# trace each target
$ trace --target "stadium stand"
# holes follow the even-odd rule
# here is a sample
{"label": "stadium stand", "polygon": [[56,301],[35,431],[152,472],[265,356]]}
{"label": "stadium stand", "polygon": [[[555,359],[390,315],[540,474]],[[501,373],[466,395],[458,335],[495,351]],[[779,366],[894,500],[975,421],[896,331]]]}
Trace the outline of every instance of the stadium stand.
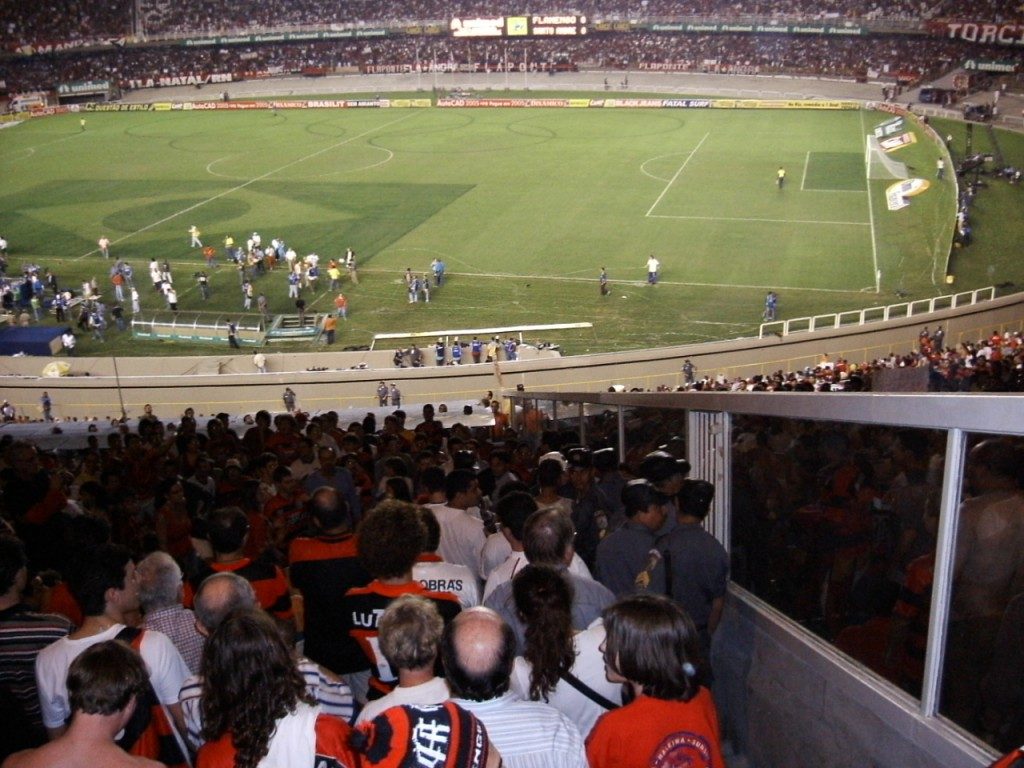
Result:
{"label": "stadium stand", "polygon": [[[206,0],[172,3],[165,0],[145,0],[137,5],[121,0],[111,3],[79,0],[55,15],[49,7],[6,0],[0,4],[0,44],[6,47],[123,38],[135,35],[148,40],[199,33],[229,33],[245,30],[272,30],[298,26],[319,27],[330,25],[374,25],[434,21],[446,22],[454,16],[517,14],[523,11],[516,3],[422,0],[411,2],[384,2],[330,3],[319,0],[291,3],[263,0],[237,4],[214,3]],[[724,19],[862,21],[888,20],[918,24],[926,20],[965,17],[963,6],[950,0],[929,3],[907,0],[820,2],[805,0],[777,0],[751,8],[737,2],[652,0],[629,9],[615,2],[576,2],[574,10],[593,19]],[[1021,20],[1021,6],[1009,0],[989,0],[971,5],[970,18],[1005,23]],[[565,13],[564,4],[547,2],[531,7],[532,13]]]}
{"label": "stadium stand", "polygon": [[[340,70],[371,72],[406,71],[418,66],[469,67],[479,71],[499,71],[506,61],[516,68],[522,62],[535,69],[642,69],[690,72],[802,75],[865,79],[869,72],[911,84],[944,73],[964,59],[986,56],[987,46],[923,37],[888,36],[851,39],[813,36],[724,34],[694,35],[631,32],[568,40],[537,40],[507,44],[439,38],[428,41],[406,36],[365,40],[191,48],[171,47],[130,47],[111,50],[13,58],[0,62],[0,72],[11,92],[54,88],[60,83],[102,79],[111,80],[122,88],[171,74],[179,76],[230,73],[237,79],[309,71],[330,72]],[[1006,51],[1002,56],[1020,59],[1024,54]]]}
{"label": "stadium stand", "polygon": [[[273,428],[229,429],[226,413],[199,428],[192,413],[165,422],[153,416],[115,426],[105,441],[49,453],[0,435],[0,488],[4,495],[0,526],[14,529],[26,540],[32,576],[45,564],[64,569],[40,574],[32,599],[44,610],[60,610],[58,582],[83,577],[68,566],[76,548],[107,536],[141,556],[158,545],[155,520],[165,518],[179,492],[188,517],[177,536],[199,545],[182,564],[194,567],[202,549],[206,516],[214,506],[240,506],[252,523],[252,553],[287,565],[287,542],[267,536],[267,531],[316,534],[299,492],[282,504],[284,476],[260,471],[271,463],[292,467],[292,474],[317,468],[301,456],[303,439],[345,450],[346,476],[372,501],[383,469],[375,459],[383,445],[394,445],[420,501],[427,501],[424,472],[460,461],[483,470],[491,452],[503,439],[515,454],[511,470],[526,480],[542,457],[584,441],[598,449],[614,442],[620,423],[629,452],[622,457],[624,475],[638,475],[647,451],[675,442],[687,427],[683,410],[669,418],[657,408],[633,410],[630,420],[618,422],[606,412],[583,423],[583,408],[577,425],[545,420],[543,430],[495,435],[490,425],[474,430],[454,422],[445,427],[447,440],[459,439],[471,452],[457,456],[434,452],[425,436],[395,428],[396,422],[339,424],[338,413],[279,415]],[[769,598],[808,609],[805,623],[836,644],[846,631],[844,651],[872,666],[850,630],[860,630],[877,595],[892,596],[911,553],[902,546],[909,530],[920,534],[921,519],[899,518],[881,505],[865,506],[849,531],[840,513],[811,518],[803,501],[830,498],[829,466],[816,450],[831,441],[830,424],[770,424],[751,417],[736,422],[736,499],[735,515],[750,539],[734,542],[736,576],[755,592],[764,586]],[[861,78],[869,71],[888,71],[912,82],[991,49],[955,41],[899,36],[858,39],[741,35],[666,35],[632,32],[573,41],[540,41],[509,45],[511,58],[620,69],[671,65],[676,68]],[[138,19],[129,5],[81,2],[64,15],[3,0],[1,42],[8,47],[35,43],[121,37],[138,32],[155,37],[205,31],[449,18],[453,14],[492,14],[510,11],[499,3],[399,3],[253,2],[244,5],[150,0],[140,3]],[[409,66],[420,59],[424,44],[408,39],[188,49],[166,46],[117,48],[110,51],[9,58],[0,64],[8,89],[50,88],[58,83],[112,76],[124,86],[168,72],[300,72],[307,67]],[[1024,334],[1000,333],[952,348],[943,345],[941,335],[922,333],[915,350],[869,361],[825,360],[810,369],[743,378],[702,377],[688,388],[706,392],[827,392],[871,390],[874,380],[902,370],[924,374],[932,391],[1024,392]],[[851,427],[844,435],[856,463],[855,501],[866,505],[899,493],[908,477],[878,471],[896,461],[897,426]],[[959,13],[956,3],[864,2],[811,3],[807,0],[778,0],[761,11],[770,17],[921,20]],[[493,43],[464,43],[441,39],[433,42],[430,57],[453,64],[501,66],[506,52]],[[647,16],[741,18],[741,3],[648,1]],[[882,576],[856,593],[836,575],[852,541],[859,548],[867,540],[871,557],[861,576]],[[990,0],[971,10],[997,20],[1019,19],[1021,9],[1008,1]],[[756,486],[775,477],[788,483],[782,506],[762,504]],[[809,600],[779,563],[786,557],[807,567],[804,592],[828,585]],[[754,533],[779,547],[770,560],[755,560]],[[574,486],[564,491],[575,516],[588,508]],[[1012,732],[981,733],[993,745],[1006,749]],[[824,525],[836,524],[845,547],[830,547]],[[614,16],[620,9],[587,2],[580,11]],[[936,541],[917,541],[918,555],[935,554]],[[1019,699],[1007,715],[1019,723]],[[937,439],[925,457],[935,465]],[[76,607],[65,589],[63,610]],[[767,566],[756,578],[750,576],[756,565]],[[729,724],[734,738],[743,722]]]}

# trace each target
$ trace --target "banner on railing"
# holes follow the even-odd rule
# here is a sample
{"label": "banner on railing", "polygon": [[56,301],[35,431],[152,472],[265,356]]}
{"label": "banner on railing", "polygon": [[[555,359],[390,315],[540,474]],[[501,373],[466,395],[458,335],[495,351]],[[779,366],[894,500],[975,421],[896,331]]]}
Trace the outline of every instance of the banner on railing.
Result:
{"label": "banner on railing", "polygon": [[991,23],[972,21],[952,20],[926,22],[926,27],[931,33],[952,39],[975,43],[1012,46],[1024,46],[1024,24],[1012,23]]}
{"label": "banner on railing", "polygon": [[837,36],[860,36],[868,33],[866,28],[856,24],[844,25],[820,24],[794,24],[714,23],[685,23],[657,23],[650,25],[649,29],[654,32],[720,33],[781,34],[787,35],[811,34]]}
{"label": "banner on railing", "polygon": [[217,84],[233,82],[235,76],[229,72],[212,72],[208,73],[182,73],[146,78],[131,78],[127,80],[127,86],[133,90],[160,87],[193,86],[212,84]]}
{"label": "banner on railing", "polygon": [[57,93],[62,96],[69,95],[86,95],[106,93],[111,89],[111,83],[107,80],[84,81],[58,84],[57,89]]}
{"label": "banner on railing", "polygon": [[182,41],[181,45],[188,47],[206,47],[224,45],[324,41],[363,38],[387,37],[387,30],[382,28],[366,29],[326,30],[303,32],[288,32],[269,34],[238,35],[195,38],[188,38]]}

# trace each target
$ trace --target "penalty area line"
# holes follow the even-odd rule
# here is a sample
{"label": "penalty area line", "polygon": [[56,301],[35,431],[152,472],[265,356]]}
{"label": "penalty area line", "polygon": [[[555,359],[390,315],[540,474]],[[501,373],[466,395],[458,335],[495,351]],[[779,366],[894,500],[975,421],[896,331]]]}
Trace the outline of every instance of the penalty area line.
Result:
{"label": "penalty area line", "polygon": [[648,214],[652,218],[661,218],[683,220],[694,220],[711,221],[757,223],[801,224],[818,225],[847,226],[867,227],[872,225],[868,222],[813,220],[773,219],[767,218],[700,216]]}
{"label": "penalty area line", "polygon": [[653,211],[661,201],[695,154],[699,150],[710,134],[708,131],[704,136],[689,154],[682,164],[671,178],[645,215],[650,218]]}
{"label": "penalty area line", "polygon": [[[112,241],[110,245],[115,245],[208,204],[221,198],[232,194],[287,169],[361,138],[405,120],[419,112],[414,110],[396,119],[358,134],[296,159],[235,186],[138,229]],[[74,259],[74,262],[99,253],[99,249],[94,249]]]}

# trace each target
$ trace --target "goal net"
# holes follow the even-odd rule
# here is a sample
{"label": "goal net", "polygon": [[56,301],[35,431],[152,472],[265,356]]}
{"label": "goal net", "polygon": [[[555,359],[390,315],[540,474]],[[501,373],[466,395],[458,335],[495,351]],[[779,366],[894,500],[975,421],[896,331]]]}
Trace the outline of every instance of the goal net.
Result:
{"label": "goal net", "polygon": [[869,134],[867,138],[865,160],[868,179],[907,179],[909,175],[906,164],[896,161],[889,157],[881,147],[876,136]]}

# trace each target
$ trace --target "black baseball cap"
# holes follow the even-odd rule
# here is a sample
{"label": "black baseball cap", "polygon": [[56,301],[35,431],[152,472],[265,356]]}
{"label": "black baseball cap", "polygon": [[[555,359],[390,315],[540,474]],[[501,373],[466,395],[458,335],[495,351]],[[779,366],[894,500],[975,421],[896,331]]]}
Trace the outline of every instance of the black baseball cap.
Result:
{"label": "black baseball cap", "polygon": [[568,462],[568,466],[571,470],[575,468],[588,469],[593,466],[592,452],[588,448],[580,447],[569,449],[567,458]]}
{"label": "black baseball cap", "polygon": [[677,459],[668,452],[659,450],[648,454],[641,463],[639,469],[639,475],[654,483],[663,482],[677,475],[687,476],[691,468],[689,462],[684,459]]}

